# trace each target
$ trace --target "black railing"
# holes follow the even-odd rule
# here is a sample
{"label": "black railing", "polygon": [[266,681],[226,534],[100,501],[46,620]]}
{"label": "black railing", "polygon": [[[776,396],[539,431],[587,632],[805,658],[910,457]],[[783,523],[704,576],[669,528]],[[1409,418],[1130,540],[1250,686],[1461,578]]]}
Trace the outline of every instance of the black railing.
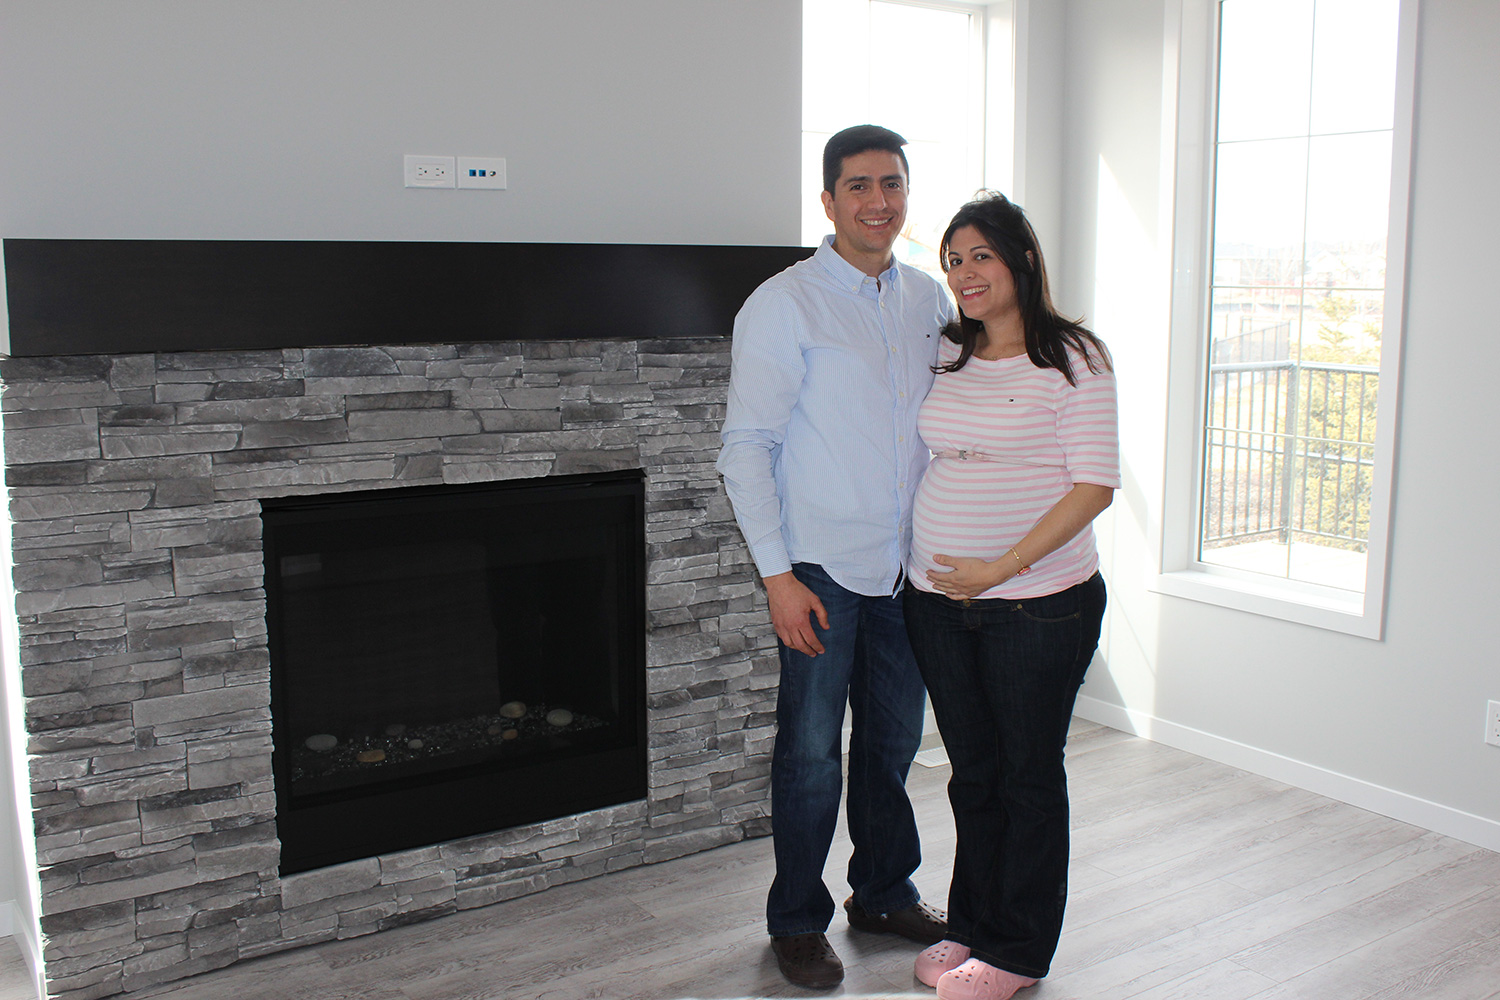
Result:
{"label": "black railing", "polygon": [[1364,551],[1367,541],[1379,369],[1369,366],[1284,360],[1211,364],[1204,472],[1202,545],[1206,547],[1263,539],[1288,542],[1294,538],[1355,551]]}

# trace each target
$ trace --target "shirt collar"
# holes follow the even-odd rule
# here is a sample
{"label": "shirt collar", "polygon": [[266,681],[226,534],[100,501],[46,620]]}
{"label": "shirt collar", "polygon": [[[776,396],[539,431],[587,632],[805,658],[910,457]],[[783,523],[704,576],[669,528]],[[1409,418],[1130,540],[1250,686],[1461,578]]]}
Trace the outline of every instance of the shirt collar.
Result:
{"label": "shirt collar", "polygon": [[[833,248],[834,236],[830,234],[825,237],[815,252],[814,257],[838,284],[855,292],[859,291],[867,281],[874,279],[857,268],[842,257]],[[893,255],[891,266],[878,277],[882,280],[888,282],[894,281],[898,274],[896,263]]]}

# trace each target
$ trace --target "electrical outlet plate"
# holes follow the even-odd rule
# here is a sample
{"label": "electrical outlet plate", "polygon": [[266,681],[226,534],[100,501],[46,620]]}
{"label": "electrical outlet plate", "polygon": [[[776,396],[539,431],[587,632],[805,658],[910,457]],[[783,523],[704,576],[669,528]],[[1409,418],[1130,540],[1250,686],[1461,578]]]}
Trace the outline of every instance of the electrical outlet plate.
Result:
{"label": "electrical outlet plate", "polygon": [[506,162],[505,158],[481,157],[467,157],[459,156],[457,160],[457,184],[458,188],[501,189],[506,188]]}
{"label": "electrical outlet plate", "polygon": [[405,187],[432,188],[454,188],[456,175],[455,158],[451,156],[433,156],[408,154],[403,157]]}
{"label": "electrical outlet plate", "polygon": [[1490,745],[1500,747],[1500,701],[1488,701],[1486,721],[1485,742]]}

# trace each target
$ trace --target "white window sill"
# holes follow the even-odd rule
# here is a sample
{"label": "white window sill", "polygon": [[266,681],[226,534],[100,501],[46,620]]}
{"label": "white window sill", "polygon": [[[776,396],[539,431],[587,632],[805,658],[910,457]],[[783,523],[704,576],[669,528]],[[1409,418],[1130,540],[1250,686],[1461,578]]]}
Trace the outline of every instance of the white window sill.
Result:
{"label": "white window sill", "polygon": [[1376,640],[1382,637],[1383,624],[1378,602],[1370,602],[1364,594],[1208,566],[1191,569],[1163,572],[1148,584],[1148,589],[1157,593]]}

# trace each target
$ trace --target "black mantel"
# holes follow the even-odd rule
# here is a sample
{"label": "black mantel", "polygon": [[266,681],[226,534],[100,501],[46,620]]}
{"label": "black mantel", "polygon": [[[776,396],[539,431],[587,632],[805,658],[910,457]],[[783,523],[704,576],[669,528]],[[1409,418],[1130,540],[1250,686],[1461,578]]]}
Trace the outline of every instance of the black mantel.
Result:
{"label": "black mantel", "polygon": [[4,250],[11,356],[27,357],[386,344],[729,336],[736,311],[759,282],[812,253],[808,248],[759,246],[518,243],[5,239]]}

